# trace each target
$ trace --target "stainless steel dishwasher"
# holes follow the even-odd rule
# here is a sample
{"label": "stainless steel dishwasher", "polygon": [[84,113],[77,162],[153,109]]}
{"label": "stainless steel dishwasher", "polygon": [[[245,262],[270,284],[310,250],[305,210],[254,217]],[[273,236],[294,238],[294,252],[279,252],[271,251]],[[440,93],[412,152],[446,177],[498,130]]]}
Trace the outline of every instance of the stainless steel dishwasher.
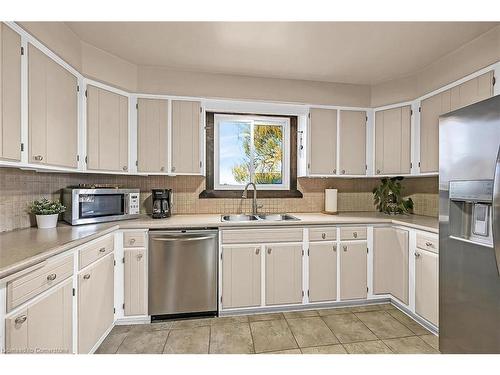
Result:
{"label": "stainless steel dishwasher", "polygon": [[218,230],[149,231],[149,233],[149,273],[148,294],[149,298],[148,307],[153,320],[182,316],[215,315],[217,311],[217,268]]}

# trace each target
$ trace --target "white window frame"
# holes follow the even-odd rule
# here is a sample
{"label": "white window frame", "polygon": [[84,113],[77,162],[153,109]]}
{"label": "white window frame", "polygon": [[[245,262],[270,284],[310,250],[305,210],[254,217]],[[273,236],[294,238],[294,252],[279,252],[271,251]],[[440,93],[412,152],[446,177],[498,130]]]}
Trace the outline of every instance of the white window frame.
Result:
{"label": "white window frame", "polygon": [[223,185],[219,184],[220,173],[219,168],[219,150],[220,146],[219,141],[219,126],[221,122],[232,121],[250,122],[252,125],[251,136],[253,141],[253,127],[255,126],[255,122],[264,122],[276,125],[282,126],[283,130],[283,149],[282,172],[282,184],[257,184],[257,188],[261,190],[290,190],[290,119],[287,117],[274,117],[254,115],[238,115],[216,114],[214,116],[214,190],[243,190],[245,185]]}

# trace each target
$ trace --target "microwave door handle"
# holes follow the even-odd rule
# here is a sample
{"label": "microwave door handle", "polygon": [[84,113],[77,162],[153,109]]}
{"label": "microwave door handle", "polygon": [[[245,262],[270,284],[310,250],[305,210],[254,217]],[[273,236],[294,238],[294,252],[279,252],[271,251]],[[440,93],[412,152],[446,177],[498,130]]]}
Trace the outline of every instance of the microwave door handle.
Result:
{"label": "microwave door handle", "polygon": [[493,219],[492,226],[493,246],[494,248],[497,266],[497,270],[500,277],[500,145],[499,147],[495,167],[493,186],[492,217]]}

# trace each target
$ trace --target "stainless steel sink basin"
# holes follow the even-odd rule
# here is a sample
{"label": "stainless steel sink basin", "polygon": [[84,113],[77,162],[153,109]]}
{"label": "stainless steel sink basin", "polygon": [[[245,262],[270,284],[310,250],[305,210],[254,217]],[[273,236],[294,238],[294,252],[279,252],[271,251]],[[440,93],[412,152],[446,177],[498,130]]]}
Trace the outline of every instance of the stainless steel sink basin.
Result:
{"label": "stainless steel sink basin", "polygon": [[257,215],[261,220],[268,221],[296,221],[301,220],[294,216],[287,214],[267,214],[262,215]]}
{"label": "stainless steel sink basin", "polygon": [[234,222],[257,221],[296,221],[301,220],[289,214],[273,214],[251,215],[247,215],[241,214],[239,215],[222,215],[221,219],[224,222]]}

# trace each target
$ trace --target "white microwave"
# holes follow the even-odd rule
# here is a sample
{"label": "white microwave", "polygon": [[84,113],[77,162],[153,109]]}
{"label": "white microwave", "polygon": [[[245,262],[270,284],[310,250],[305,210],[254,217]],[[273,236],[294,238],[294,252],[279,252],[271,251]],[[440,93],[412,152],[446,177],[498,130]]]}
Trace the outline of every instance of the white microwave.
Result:
{"label": "white microwave", "polygon": [[63,189],[62,200],[66,210],[63,215],[63,219],[72,225],[107,222],[111,221],[131,219],[139,217],[139,189],[101,188],[90,189],[72,188]]}

